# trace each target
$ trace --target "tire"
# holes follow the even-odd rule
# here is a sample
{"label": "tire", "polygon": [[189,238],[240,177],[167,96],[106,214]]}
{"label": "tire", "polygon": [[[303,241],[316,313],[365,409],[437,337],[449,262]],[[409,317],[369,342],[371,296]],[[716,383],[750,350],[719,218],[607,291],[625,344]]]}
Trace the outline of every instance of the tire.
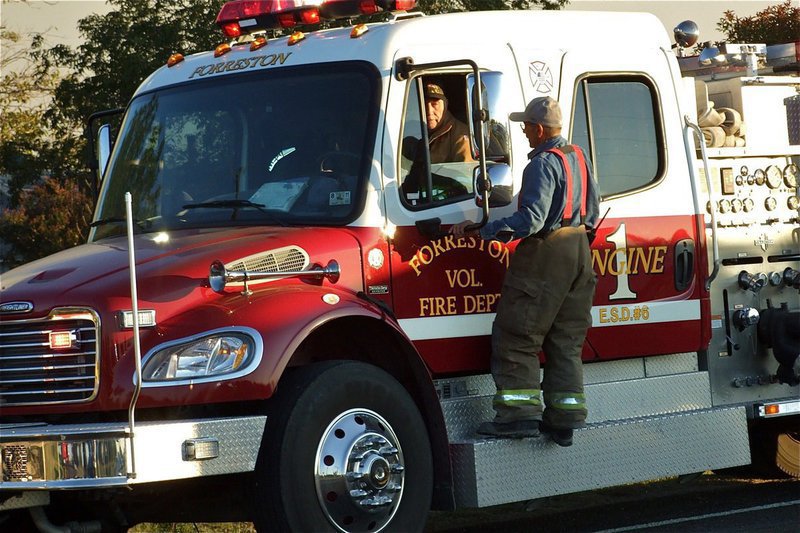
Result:
{"label": "tire", "polygon": [[391,376],[375,366],[353,361],[331,361],[294,369],[282,378],[270,407],[255,474],[253,521],[258,531],[346,531],[421,531],[424,527],[432,493],[432,458],[426,429],[419,411],[405,389]]}

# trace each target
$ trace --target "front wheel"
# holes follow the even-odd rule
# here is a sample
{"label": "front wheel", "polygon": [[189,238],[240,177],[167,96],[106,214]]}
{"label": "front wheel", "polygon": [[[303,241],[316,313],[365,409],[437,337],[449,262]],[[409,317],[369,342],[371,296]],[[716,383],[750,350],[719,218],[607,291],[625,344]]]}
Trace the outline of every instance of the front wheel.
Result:
{"label": "front wheel", "polygon": [[354,361],[332,361],[295,369],[282,379],[271,407],[256,471],[254,522],[258,530],[374,532],[383,530],[400,531],[419,531],[423,529],[431,499],[432,483],[432,461],[426,429],[419,411],[405,389],[392,377],[378,367]]}

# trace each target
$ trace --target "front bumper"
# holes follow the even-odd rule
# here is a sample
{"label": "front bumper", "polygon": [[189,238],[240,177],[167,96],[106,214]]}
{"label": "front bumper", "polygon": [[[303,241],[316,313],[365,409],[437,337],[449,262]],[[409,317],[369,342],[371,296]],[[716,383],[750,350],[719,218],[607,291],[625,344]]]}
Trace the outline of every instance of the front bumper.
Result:
{"label": "front bumper", "polygon": [[266,416],[137,423],[133,436],[126,425],[115,424],[59,425],[0,425],[0,459],[2,463],[1,491],[101,488],[252,471],[255,465],[266,422]]}

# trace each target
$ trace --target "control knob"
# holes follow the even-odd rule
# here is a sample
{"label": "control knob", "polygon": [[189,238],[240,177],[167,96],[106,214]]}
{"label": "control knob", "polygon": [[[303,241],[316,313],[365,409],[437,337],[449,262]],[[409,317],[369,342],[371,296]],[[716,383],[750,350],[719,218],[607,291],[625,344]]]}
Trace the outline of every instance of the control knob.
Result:
{"label": "control knob", "polygon": [[[755,293],[757,293],[763,288],[767,281],[766,275],[762,273],[753,275],[743,269],[739,274],[737,279],[739,287],[745,290],[749,290]],[[786,275],[784,272],[784,278]]]}
{"label": "control knob", "polygon": [[739,331],[741,331],[758,323],[760,316],[759,312],[756,308],[743,308],[736,311],[733,316],[733,322]]}
{"label": "control knob", "polygon": [[800,271],[787,267],[783,273],[783,280],[786,285],[792,288],[800,290]]}

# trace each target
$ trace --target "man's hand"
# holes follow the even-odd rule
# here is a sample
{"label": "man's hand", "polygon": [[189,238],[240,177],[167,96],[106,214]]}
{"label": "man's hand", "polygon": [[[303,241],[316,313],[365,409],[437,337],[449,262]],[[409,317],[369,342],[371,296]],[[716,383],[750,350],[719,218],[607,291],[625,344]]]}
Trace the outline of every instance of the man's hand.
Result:
{"label": "man's hand", "polygon": [[478,230],[465,231],[466,227],[475,223],[469,219],[454,225],[450,228],[449,233],[457,237],[470,236],[478,236],[479,234]]}

